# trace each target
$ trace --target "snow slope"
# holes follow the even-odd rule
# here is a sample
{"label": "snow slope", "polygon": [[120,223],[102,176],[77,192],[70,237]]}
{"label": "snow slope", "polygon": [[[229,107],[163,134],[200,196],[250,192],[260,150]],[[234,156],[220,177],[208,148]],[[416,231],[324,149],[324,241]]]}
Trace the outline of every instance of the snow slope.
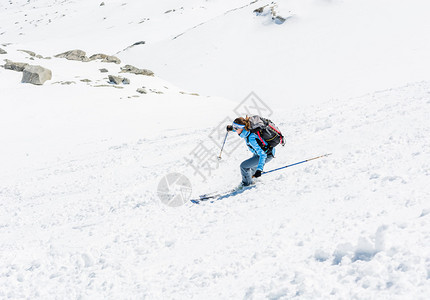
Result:
{"label": "snow slope", "polygon": [[[336,1],[286,1],[277,5],[280,13],[291,10],[294,16],[281,25],[274,24],[268,14],[254,15],[252,11],[268,2],[260,1],[251,5],[246,1],[106,1],[104,6],[92,1],[12,0],[0,4],[0,47],[8,52],[0,58],[42,65],[53,70],[53,79],[38,87],[20,83],[21,73],[0,68],[0,161],[0,298],[9,299],[125,299],[427,299],[430,292],[430,190],[428,186],[430,171],[430,86],[427,55],[425,1],[408,1],[409,14],[403,13],[404,23],[386,23],[391,18],[399,15],[404,5],[402,1],[364,1],[360,4]],[[257,93],[275,111],[271,117],[286,135],[288,145],[277,150],[277,158],[265,166],[265,171],[329,152],[333,155],[261,177],[255,188],[222,200],[172,208],[161,203],[156,190],[161,179],[168,173],[179,172],[191,179],[193,196],[206,192],[227,190],[240,182],[239,163],[250,155],[244,144],[232,151],[239,137],[229,134],[223,158],[204,182],[186,160],[202,142],[217,156],[219,150],[209,137],[217,126],[225,126],[227,116],[231,118],[238,102],[256,86],[252,82],[261,82]],[[278,69],[255,74],[248,67],[253,54],[240,49],[255,40],[251,33],[264,40],[256,46],[267,58],[267,70],[275,60],[285,67],[281,53],[289,52],[294,75],[282,77],[294,89],[289,97],[304,93],[297,104],[272,99],[290,89],[275,82],[285,74]],[[117,54],[123,61],[118,65],[96,61],[84,63],[52,57],[61,52],[77,48],[93,53]],[[119,73],[120,67],[128,63],[155,71],[155,77]],[[132,83],[114,89],[100,69],[107,68],[111,74],[128,77]],[[364,44],[346,34],[353,29],[370,40]],[[279,52],[268,46],[274,38],[285,35],[289,37],[279,42]],[[227,95],[229,99],[190,95],[199,90],[215,95]],[[208,51],[208,38],[218,39],[219,50]],[[51,59],[33,58],[19,49],[28,49]],[[330,42],[339,41],[337,53],[331,53]],[[340,75],[344,69],[355,70],[351,77]],[[122,50],[142,39],[148,43]],[[135,91],[144,85],[149,93],[141,95]],[[389,39],[376,39],[383,31]],[[186,31],[179,39],[171,38]],[[229,49],[238,53],[231,57]]]}
{"label": "snow slope", "polygon": [[[427,71],[430,67],[428,36],[430,32],[430,23],[427,12],[430,8],[427,0],[364,0],[359,2],[351,0],[296,0],[274,1],[266,0],[252,1],[248,0],[136,1],[108,0],[102,7],[98,1],[34,0],[30,1],[5,1],[0,6],[3,12],[0,27],[1,40],[25,47],[30,46],[35,51],[49,51],[55,54],[78,47],[90,52],[117,53],[122,59],[134,64],[143,64],[163,78],[185,89],[195,91],[205,95],[222,96],[239,101],[251,91],[255,91],[273,106],[280,105],[285,106],[320,103],[332,98],[359,96],[371,90],[381,90],[411,82],[430,79]],[[276,11],[287,20],[281,26],[272,21],[269,9],[272,2],[277,4]],[[268,5],[263,14],[257,15],[253,10]],[[144,45],[128,48],[135,43],[145,41]]]}
{"label": "snow slope", "polygon": [[261,178],[257,188],[230,199],[197,205],[189,203],[179,208],[170,208],[160,203],[155,191],[159,178],[172,171],[181,171],[192,179],[194,191],[222,190],[238,181],[238,165],[245,153],[241,148],[218,168],[209,183],[201,183],[182,159],[193,149],[189,141],[203,138],[212,126],[193,131],[182,131],[163,138],[124,139],[123,144],[99,141],[87,146],[86,153],[65,158],[58,157],[55,163],[20,169],[18,175],[9,178],[2,176],[1,244],[2,254],[0,295],[4,298],[37,297],[46,298],[53,295],[60,298],[250,298],[292,298],[425,299],[430,291],[429,239],[430,211],[427,183],[430,175],[430,148],[428,119],[430,103],[430,83],[421,83],[372,94],[350,101],[336,101],[303,112],[291,112],[281,125],[287,133],[289,143],[269,168],[300,160],[325,151],[334,151],[332,157]]}

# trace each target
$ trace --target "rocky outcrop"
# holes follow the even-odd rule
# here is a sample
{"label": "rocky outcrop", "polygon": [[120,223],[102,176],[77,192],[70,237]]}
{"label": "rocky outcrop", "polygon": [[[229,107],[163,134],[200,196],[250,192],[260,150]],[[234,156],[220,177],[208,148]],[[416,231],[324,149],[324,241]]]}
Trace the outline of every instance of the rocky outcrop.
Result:
{"label": "rocky outcrop", "polygon": [[116,76],[110,75],[109,76],[109,83],[114,84],[120,84],[122,82],[122,78]]}
{"label": "rocky outcrop", "polygon": [[130,73],[138,75],[153,76],[154,76],[154,73],[152,71],[145,69],[140,69],[135,67],[131,65],[127,65],[123,67],[121,67],[121,73]]}
{"label": "rocky outcrop", "polygon": [[29,83],[37,85],[42,85],[48,80],[52,79],[52,72],[48,69],[44,68],[40,66],[35,66],[29,65],[23,70],[23,74],[22,83]]}
{"label": "rocky outcrop", "polygon": [[7,52],[1,48],[0,49],[0,54],[7,54]]}
{"label": "rocky outcrop", "polygon": [[138,88],[136,91],[141,94],[147,94],[147,92],[145,88],[144,87],[142,88]]}
{"label": "rocky outcrop", "polygon": [[39,55],[32,51],[26,50],[19,50],[17,51],[23,52],[27,54],[33,58],[35,57],[36,58],[43,59],[43,56]]}
{"label": "rocky outcrop", "polygon": [[[129,46],[121,51],[122,52],[126,51],[131,48],[139,45],[144,45],[145,43],[145,41],[139,41],[133,44],[134,45]],[[139,22],[139,24],[144,22],[147,19],[142,20],[144,21]],[[148,18],[147,20],[149,20]]]}
{"label": "rocky outcrop", "polygon": [[73,60],[78,61],[87,62],[100,59],[103,62],[113,63],[120,64],[121,60],[117,57],[104,54],[100,53],[99,54],[95,54],[88,58],[85,51],[81,50],[72,50],[56,55],[55,56],[55,57],[60,58],[65,58],[69,60]]}
{"label": "rocky outcrop", "polygon": [[15,71],[22,72],[28,65],[27,63],[13,62],[9,60],[6,60],[5,59],[6,63],[4,66],[5,69],[13,70]]}
{"label": "rocky outcrop", "polygon": [[269,5],[264,5],[266,6],[263,6],[254,10],[253,12],[257,14],[258,15],[263,13],[265,7]]}
{"label": "rocky outcrop", "polygon": [[291,12],[288,13],[290,14],[286,17],[280,15],[278,11],[278,4],[274,2],[273,1],[270,5],[268,4],[259,8],[255,9],[253,12],[258,16],[267,16],[269,15],[274,23],[280,25],[284,23],[287,19],[291,18]]}
{"label": "rocky outcrop", "polygon": [[123,84],[130,84],[130,80],[127,78],[118,77],[118,76],[109,75],[109,83],[118,85],[122,83]]}
{"label": "rocky outcrop", "polygon": [[32,57],[35,57],[36,55],[36,53],[32,51],[26,50],[18,50],[18,51],[26,53]]}
{"label": "rocky outcrop", "polygon": [[89,60],[90,59],[86,56],[86,52],[81,50],[72,50],[56,55],[55,56],[55,57],[60,58],[65,58],[69,60],[80,61],[84,62],[88,62]]}
{"label": "rocky outcrop", "polygon": [[102,62],[112,63],[119,64],[121,63],[121,60],[118,58],[114,56],[110,56],[105,54],[94,54],[96,55],[92,55],[89,59],[90,61],[99,59],[103,61]]}

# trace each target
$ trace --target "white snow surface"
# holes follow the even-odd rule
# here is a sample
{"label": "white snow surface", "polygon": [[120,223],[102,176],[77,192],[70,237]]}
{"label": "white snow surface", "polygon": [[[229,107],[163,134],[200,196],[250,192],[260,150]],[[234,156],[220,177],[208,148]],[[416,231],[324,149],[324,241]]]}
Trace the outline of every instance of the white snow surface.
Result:
{"label": "white snow surface", "polygon": [[[0,48],[6,51],[0,58],[40,65],[52,70],[53,78],[42,86],[19,83],[23,74],[0,67],[0,299],[428,299],[430,294],[430,72],[430,25],[428,1],[351,1],[278,1],[276,7],[271,1],[215,0],[121,1],[47,0],[12,0],[0,2]],[[229,134],[222,160],[203,181],[186,160],[201,143],[212,148],[215,157],[221,151],[208,137],[217,126],[223,126],[241,100],[254,90],[274,112],[270,117],[283,131],[288,144],[277,148],[276,158],[265,166],[265,171],[328,153],[333,155],[262,176],[254,188],[221,200],[171,207],[162,204],[157,194],[159,181],[173,171],[186,175],[192,183],[192,197],[212,191],[226,191],[240,183],[239,163],[250,155],[243,142],[229,155],[239,137]],[[71,49],[84,49],[88,55],[103,53],[119,56],[122,64],[71,61],[53,56]],[[127,63],[156,72],[154,77],[118,72]],[[115,88],[107,82],[107,74],[128,77],[132,83]],[[270,6],[286,21],[279,25],[272,19]],[[31,57],[23,48],[52,59]],[[267,4],[261,15],[252,11]],[[135,92],[144,86],[148,94]],[[141,40],[144,44],[124,49]]]}

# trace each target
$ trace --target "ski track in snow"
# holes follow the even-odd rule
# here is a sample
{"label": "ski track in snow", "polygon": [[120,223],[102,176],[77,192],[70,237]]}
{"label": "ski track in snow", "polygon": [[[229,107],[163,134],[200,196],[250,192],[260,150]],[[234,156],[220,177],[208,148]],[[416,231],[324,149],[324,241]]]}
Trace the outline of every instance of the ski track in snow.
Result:
{"label": "ski track in snow", "polygon": [[259,181],[257,188],[227,199],[195,205],[188,203],[179,208],[169,208],[160,203],[156,195],[157,180],[171,171],[181,171],[192,179],[194,193],[224,190],[239,182],[239,163],[247,154],[242,147],[223,161],[208,182],[202,183],[182,159],[194,147],[189,142],[204,139],[208,128],[174,135],[165,138],[134,140],[95,152],[89,146],[87,154],[35,168],[19,170],[20,178],[5,178],[0,189],[0,246],[2,259],[0,265],[0,298],[96,298],[205,298],[284,299],[294,298],[423,299],[430,293],[430,277],[429,190],[424,188],[428,184],[430,173],[430,147],[428,118],[430,110],[430,83],[422,82],[395,89],[373,93],[356,99],[338,100],[299,111],[278,112],[274,118],[287,136],[287,147],[278,149],[277,158],[266,166],[266,170],[327,152],[333,152],[332,156],[264,176]]}

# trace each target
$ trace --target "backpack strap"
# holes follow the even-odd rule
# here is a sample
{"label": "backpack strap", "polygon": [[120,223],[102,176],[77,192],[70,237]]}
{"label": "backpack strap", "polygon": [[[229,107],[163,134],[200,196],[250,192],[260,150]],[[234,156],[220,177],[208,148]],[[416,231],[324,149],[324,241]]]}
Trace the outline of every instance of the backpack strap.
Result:
{"label": "backpack strap", "polygon": [[[263,147],[262,148],[260,144],[260,146],[263,150],[263,151],[267,153],[271,152],[272,147],[269,146],[260,135],[259,131],[256,132],[256,133],[259,138],[259,139],[262,143]],[[246,138],[247,142],[247,145],[250,145],[249,138],[250,135],[249,134]]]}
{"label": "backpack strap", "polygon": [[265,146],[267,146],[267,144],[262,138],[260,134],[260,131],[257,131],[257,134],[260,140],[263,144]]}

